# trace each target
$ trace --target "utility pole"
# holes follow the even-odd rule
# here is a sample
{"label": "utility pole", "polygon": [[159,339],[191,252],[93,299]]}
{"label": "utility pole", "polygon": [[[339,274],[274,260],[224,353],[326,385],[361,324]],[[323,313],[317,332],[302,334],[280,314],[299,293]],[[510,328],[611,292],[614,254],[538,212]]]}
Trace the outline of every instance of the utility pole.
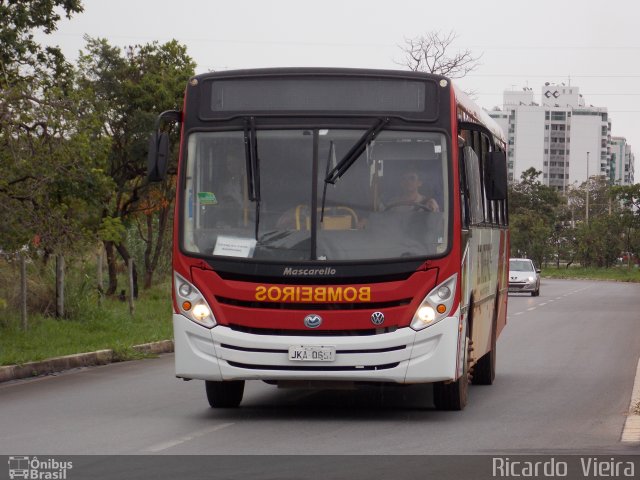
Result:
{"label": "utility pole", "polygon": [[586,208],[585,213],[585,221],[587,226],[589,222],[589,158],[590,152],[587,152],[587,173],[586,194],[586,200],[585,204]]}

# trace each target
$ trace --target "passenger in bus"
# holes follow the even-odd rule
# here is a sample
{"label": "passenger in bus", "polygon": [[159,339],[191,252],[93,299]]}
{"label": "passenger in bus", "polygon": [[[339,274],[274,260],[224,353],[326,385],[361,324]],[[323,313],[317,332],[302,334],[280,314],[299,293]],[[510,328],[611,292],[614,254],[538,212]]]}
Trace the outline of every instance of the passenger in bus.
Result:
{"label": "passenger in bus", "polygon": [[423,184],[416,172],[409,172],[402,175],[400,183],[401,189],[401,193],[392,199],[385,207],[385,209],[396,208],[400,208],[408,210],[412,210],[418,208],[434,212],[439,212],[440,208],[437,202],[434,198],[423,195],[420,191]]}
{"label": "passenger in bus", "polygon": [[242,169],[241,157],[233,152],[229,152],[214,164],[215,175],[203,182],[202,191],[198,194],[203,196],[204,200],[200,199],[202,210],[203,223],[209,228],[236,228],[242,225],[247,215],[246,182]]}
{"label": "passenger in bus", "polygon": [[245,202],[245,187],[246,181],[243,172],[243,166],[240,157],[233,152],[228,152],[225,158],[222,172],[218,175],[222,182],[220,186],[218,195],[219,201],[225,201],[231,203],[232,207],[240,208]]}

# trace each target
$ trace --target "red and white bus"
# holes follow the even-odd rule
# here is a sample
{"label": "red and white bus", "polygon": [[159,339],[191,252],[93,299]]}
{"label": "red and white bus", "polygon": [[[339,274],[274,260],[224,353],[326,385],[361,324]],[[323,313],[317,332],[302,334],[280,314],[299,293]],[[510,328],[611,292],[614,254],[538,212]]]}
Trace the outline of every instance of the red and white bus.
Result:
{"label": "red and white bus", "polygon": [[[435,408],[461,410],[467,402],[468,383],[491,384],[495,375],[496,341],[506,322],[508,255],[505,141],[499,126],[445,77],[418,72],[316,68],[312,69],[266,69],[217,72],[195,76],[187,83],[183,111],[164,112],[158,123],[181,122],[173,258],[173,314],[176,377],[205,380],[208,400],[212,407],[236,407],[241,403],[246,379],[282,385],[374,382],[402,384],[433,383]],[[164,127],[151,136],[149,162],[150,180],[159,180],[167,174],[168,142]]]}

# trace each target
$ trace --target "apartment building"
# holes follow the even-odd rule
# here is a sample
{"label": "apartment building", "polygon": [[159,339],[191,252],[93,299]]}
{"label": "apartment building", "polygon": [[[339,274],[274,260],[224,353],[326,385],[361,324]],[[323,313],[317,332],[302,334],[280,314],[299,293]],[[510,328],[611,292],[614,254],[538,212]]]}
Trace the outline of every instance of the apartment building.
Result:
{"label": "apartment building", "polygon": [[612,184],[627,185],[634,183],[634,169],[635,157],[632,150],[625,137],[619,137],[615,136],[611,138],[611,153],[609,173],[609,178]]}
{"label": "apartment building", "polygon": [[[563,192],[569,185],[583,183],[588,176],[604,175],[610,178],[612,174],[611,123],[606,107],[587,105],[577,86],[546,83],[541,88],[540,98],[536,99],[532,88],[504,91],[502,110],[498,107],[489,113],[503,128],[508,138],[508,154],[509,180],[518,181],[522,172],[532,167],[542,172],[542,182]],[[622,176],[621,184],[633,183],[632,164],[628,176]],[[627,158],[634,157],[630,150]],[[624,167],[615,171],[624,172]]]}

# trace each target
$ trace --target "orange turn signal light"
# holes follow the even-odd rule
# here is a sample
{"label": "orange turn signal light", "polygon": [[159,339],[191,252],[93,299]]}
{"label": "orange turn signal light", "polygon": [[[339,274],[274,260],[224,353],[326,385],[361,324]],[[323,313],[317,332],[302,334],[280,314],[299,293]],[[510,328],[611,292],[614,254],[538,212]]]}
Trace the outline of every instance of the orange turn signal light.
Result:
{"label": "orange turn signal light", "polygon": [[192,306],[191,302],[187,301],[185,301],[182,303],[182,307],[184,311],[189,311],[192,307]]}
{"label": "orange turn signal light", "polygon": [[441,304],[437,305],[436,309],[439,314],[442,314],[446,312],[447,308],[444,304]]}

